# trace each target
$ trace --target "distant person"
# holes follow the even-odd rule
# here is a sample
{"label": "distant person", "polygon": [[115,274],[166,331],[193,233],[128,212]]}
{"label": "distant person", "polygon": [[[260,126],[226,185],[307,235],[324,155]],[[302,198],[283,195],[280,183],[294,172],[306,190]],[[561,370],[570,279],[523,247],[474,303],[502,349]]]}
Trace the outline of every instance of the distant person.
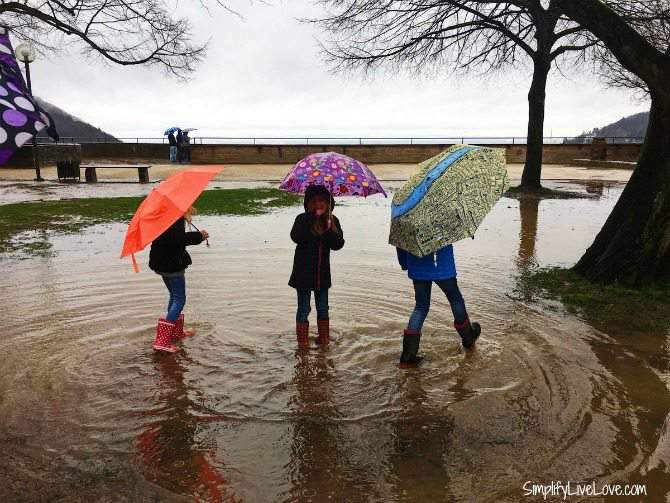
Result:
{"label": "distant person", "polygon": [[296,336],[299,348],[309,348],[309,322],[308,317],[311,310],[311,297],[313,291],[317,313],[318,343],[324,346],[330,343],[328,292],[331,286],[330,257],[330,250],[340,250],[344,245],[343,233],[338,219],[331,213],[335,203],[333,197],[323,185],[312,185],[307,188],[304,198],[305,212],[297,216],[290,234],[291,238],[296,244],[292,271],[288,285],[297,290]]}
{"label": "distant person", "polygon": [[179,351],[178,347],[173,344],[174,340],[189,336],[195,335],[192,330],[184,330],[184,317],[182,313],[186,300],[185,271],[192,262],[191,258],[186,250],[187,246],[200,244],[210,236],[205,230],[194,232],[186,232],[185,228],[186,222],[190,223],[193,215],[198,213],[192,206],[176,222],[151,243],[149,267],[155,272],[161,276],[169,293],[168,309],[165,318],[161,318],[158,323],[156,336],[153,346],[154,350],[171,353]]}
{"label": "distant person", "polygon": [[169,160],[173,163],[177,162],[177,141],[176,139],[173,131],[171,131],[168,136],[169,146],[170,144],[169,153]]}
{"label": "distant person", "polygon": [[176,137],[176,141],[177,153],[176,159],[178,163],[181,163],[183,158],[183,134],[181,130],[178,130]]}
{"label": "distant person", "polygon": [[184,132],[182,136],[182,158],[181,162],[187,163],[191,163],[191,155],[190,138],[188,132]]}
{"label": "distant person", "polygon": [[436,283],[445,294],[450,304],[454,319],[454,325],[461,338],[464,348],[471,349],[482,331],[479,323],[470,323],[464,300],[458,287],[456,270],[452,245],[448,245],[434,253],[421,258],[415,256],[404,250],[397,248],[398,261],[402,269],[408,271],[409,278],[413,280],[415,296],[415,307],[404,332],[402,352],[399,365],[400,368],[412,368],[418,366],[423,357],[417,356],[423,324],[428,314],[430,307],[432,283]]}

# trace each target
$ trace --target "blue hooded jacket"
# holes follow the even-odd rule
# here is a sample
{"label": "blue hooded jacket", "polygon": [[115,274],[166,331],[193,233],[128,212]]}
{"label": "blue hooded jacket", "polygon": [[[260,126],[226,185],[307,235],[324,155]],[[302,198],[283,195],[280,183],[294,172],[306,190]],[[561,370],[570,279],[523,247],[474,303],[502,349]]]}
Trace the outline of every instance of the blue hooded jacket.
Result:
{"label": "blue hooded jacket", "polygon": [[454,278],[457,276],[452,244],[448,245],[431,254],[424,257],[417,257],[406,251],[396,247],[399,263],[402,269],[408,271],[408,276],[413,280],[425,280],[434,281]]}

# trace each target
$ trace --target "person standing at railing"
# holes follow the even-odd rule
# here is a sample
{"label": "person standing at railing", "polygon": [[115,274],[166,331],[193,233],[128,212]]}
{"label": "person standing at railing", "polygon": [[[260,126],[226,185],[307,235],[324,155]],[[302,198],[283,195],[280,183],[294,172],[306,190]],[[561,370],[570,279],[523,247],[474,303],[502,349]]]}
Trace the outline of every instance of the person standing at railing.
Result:
{"label": "person standing at railing", "polygon": [[177,141],[175,137],[174,132],[170,132],[168,136],[169,146],[170,144],[169,156],[169,160],[174,164],[177,160]]}
{"label": "person standing at railing", "polygon": [[179,129],[176,136],[176,162],[181,163],[183,159],[183,147],[182,149],[183,141],[183,132]]}
{"label": "person standing at railing", "polygon": [[184,131],[182,135],[182,157],[180,162],[186,163],[190,163],[191,159],[190,142],[190,138],[188,134],[188,131]]}

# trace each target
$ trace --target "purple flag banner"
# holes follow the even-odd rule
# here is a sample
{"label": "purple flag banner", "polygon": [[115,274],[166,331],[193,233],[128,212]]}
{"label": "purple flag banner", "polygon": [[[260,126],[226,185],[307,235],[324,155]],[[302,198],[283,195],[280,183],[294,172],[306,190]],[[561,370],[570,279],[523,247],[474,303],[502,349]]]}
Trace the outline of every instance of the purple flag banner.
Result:
{"label": "purple flag banner", "polygon": [[0,26],[0,165],[6,164],[16,151],[34,136],[44,129],[55,140],[59,140],[52,120],[48,114],[42,110],[28,90],[24,79],[14,54],[8,31],[5,27]]}

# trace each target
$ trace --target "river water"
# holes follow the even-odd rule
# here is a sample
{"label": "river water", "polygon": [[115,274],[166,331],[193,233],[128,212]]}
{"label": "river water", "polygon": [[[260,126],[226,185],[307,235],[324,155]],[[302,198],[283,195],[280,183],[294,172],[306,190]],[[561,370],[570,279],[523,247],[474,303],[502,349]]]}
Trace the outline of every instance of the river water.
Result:
{"label": "river water", "polygon": [[118,224],[92,226],[76,236],[51,236],[53,254],[25,260],[1,258],[0,291],[4,292],[3,347],[0,382],[0,500],[5,501],[344,501],[522,501],[524,482],[572,481],[646,484],[650,501],[662,501],[669,490],[670,438],[666,419],[670,413],[670,362],[667,357],[670,321],[664,333],[641,333],[619,326],[597,326],[566,312],[560,303],[518,296],[519,275],[536,265],[571,265],[588,246],[621,193],[619,184],[563,184],[592,197],[566,200],[502,199],[483,223],[475,238],[455,245],[459,280],[471,317],[484,327],[475,352],[462,352],[446,300],[436,290],[422,339],[423,367],[409,371],[397,370],[402,331],[412,307],[412,284],[396,264],[394,249],[387,244],[390,199],[345,200],[335,209],[345,232],[346,247],[332,256],[334,285],[330,298],[333,342],[329,349],[297,353],[294,331],[295,292],[286,285],[294,252],[288,233],[298,206],[255,217],[198,217],[198,224],[211,232],[211,247],[192,248],[194,264],[188,271],[187,321],[199,331],[176,357],[154,354],[151,348],[157,317],[163,314],[166,296],[161,280],[145,267],[136,275],[128,262],[117,259],[126,226]]}

